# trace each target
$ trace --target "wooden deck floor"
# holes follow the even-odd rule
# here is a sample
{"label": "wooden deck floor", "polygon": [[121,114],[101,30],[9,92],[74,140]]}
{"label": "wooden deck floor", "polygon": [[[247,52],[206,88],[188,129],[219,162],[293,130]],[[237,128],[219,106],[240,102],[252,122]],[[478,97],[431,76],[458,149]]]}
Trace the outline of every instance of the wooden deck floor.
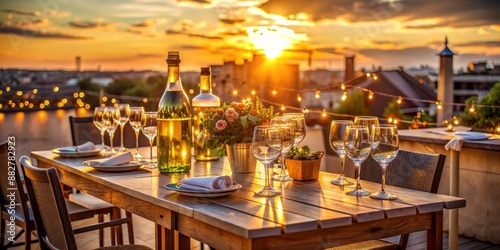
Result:
{"label": "wooden deck floor", "polygon": [[[154,248],[155,239],[154,230],[154,223],[137,216],[134,216],[134,224],[135,244],[140,244]],[[460,237],[459,240],[459,250],[479,250],[483,249],[494,250],[500,250],[500,245],[493,245],[478,241]],[[76,236],[77,243],[80,250],[94,249],[98,247],[98,236],[97,232],[91,232],[80,234]],[[410,235],[408,250],[426,250],[426,232],[418,232]],[[97,222],[93,219],[87,219],[89,220],[78,221],[72,225],[76,227]],[[192,239],[191,244],[191,250],[200,250],[200,243]],[[448,234],[444,233],[444,249],[448,249]],[[105,230],[105,245],[109,245],[109,231]],[[387,239],[388,240],[394,242],[399,242],[399,237],[392,237]],[[33,244],[31,249],[39,249],[38,244]],[[19,250],[24,249],[24,246],[12,248],[11,249]],[[127,232],[124,226],[124,228],[125,240]],[[206,245],[203,250],[207,250],[209,249]],[[18,240],[20,241],[24,241],[24,237]],[[126,239],[124,243],[128,243]]]}

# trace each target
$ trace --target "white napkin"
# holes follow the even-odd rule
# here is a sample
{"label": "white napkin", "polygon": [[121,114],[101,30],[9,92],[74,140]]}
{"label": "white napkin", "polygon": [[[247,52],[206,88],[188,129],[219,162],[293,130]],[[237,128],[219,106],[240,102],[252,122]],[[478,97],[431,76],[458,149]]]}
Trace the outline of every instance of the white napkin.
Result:
{"label": "white napkin", "polygon": [[74,152],[81,152],[92,151],[96,149],[96,148],[95,144],[89,141],[87,142],[77,146],[73,146],[63,147],[58,150],[61,152],[69,153]]}
{"label": "white napkin", "polygon": [[202,177],[196,177],[184,179],[181,180],[179,188],[200,191],[212,191],[221,190],[232,187],[232,180],[230,176],[225,175],[225,176]]}
{"label": "white napkin", "polygon": [[455,151],[460,151],[462,147],[464,140],[464,139],[462,136],[454,135],[454,138],[449,141],[445,146],[446,151],[447,150],[451,149]]}
{"label": "white napkin", "polygon": [[121,154],[115,156],[105,160],[99,163],[98,166],[114,166],[121,165],[129,163],[134,160],[133,154],[129,151],[128,152]]}

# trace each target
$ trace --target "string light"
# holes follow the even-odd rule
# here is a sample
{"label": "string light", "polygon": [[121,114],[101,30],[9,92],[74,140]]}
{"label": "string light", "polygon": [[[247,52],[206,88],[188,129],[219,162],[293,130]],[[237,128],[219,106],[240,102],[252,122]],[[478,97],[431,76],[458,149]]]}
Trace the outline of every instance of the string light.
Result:
{"label": "string light", "polygon": [[371,101],[373,98],[373,93],[374,92],[370,91],[368,97]]}
{"label": "string light", "polygon": [[366,76],[369,77],[370,77],[371,74],[370,73],[366,73]]}
{"label": "string light", "polygon": [[238,93],[238,91],[237,90],[233,90],[233,95],[237,95]]}
{"label": "string light", "polygon": [[398,104],[401,104],[402,102],[402,97],[399,97],[397,101]]}
{"label": "string light", "polygon": [[377,75],[373,75],[373,79],[376,81],[378,79]]}
{"label": "string light", "polygon": [[255,89],[254,91],[253,89],[251,92],[252,95],[255,95],[256,93]]}
{"label": "string light", "polygon": [[326,117],[327,116],[326,111],[326,109],[323,109],[322,116],[322,117]]}
{"label": "string light", "polygon": [[274,89],[272,92],[273,95],[276,95],[277,93],[276,89],[275,91]]}
{"label": "string light", "polygon": [[437,101],[436,104],[437,109],[442,109],[441,102]]}
{"label": "string light", "polygon": [[320,91],[316,91],[315,96],[316,99],[319,99],[320,97]]}
{"label": "string light", "polygon": [[475,111],[474,104],[472,104],[469,110],[470,113],[474,113]]}
{"label": "string light", "polygon": [[281,108],[282,111],[285,111],[286,108],[285,105],[282,105]]}
{"label": "string light", "polygon": [[301,102],[302,100],[302,98],[299,94],[297,98],[298,102]]}
{"label": "string light", "polygon": [[344,90],[345,90],[345,84],[341,84],[341,89]]}
{"label": "string light", "polygon": [[345,101],[347,98],[347,92],[344,92],[341,98],[342,101]]}

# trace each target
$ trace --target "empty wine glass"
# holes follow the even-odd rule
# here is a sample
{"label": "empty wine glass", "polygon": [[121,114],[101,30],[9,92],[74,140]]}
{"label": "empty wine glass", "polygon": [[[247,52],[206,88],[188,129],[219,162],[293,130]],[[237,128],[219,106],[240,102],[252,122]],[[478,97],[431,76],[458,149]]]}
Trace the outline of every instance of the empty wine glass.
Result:
{"label": "empty wine glass", "polygon": [[293,146],[296,147],[299,143],[303,141],[306,135],[306,126],[305,117],[303,113],[286,113],[282,116],[287,117],[291,120],[294,125],[295,141]]}
{"label": "empty wine glass", "polygon": [[135,160],[139,160],[143,158],[140,154],[138,150],[139,140],[139,135],[141,128],[141,117],[144,112],[144,108],[142,107],[131,107],[130,110],[129,123],[135,132],[136,140],[136,151],[134,155]]}
{"label": "empty wine glass", "polygon": [[267,197],[274,196],[281,194],[281,191],[273,189],[271,185],[271,180],[269,170],[272,166],[271,163],[278,158],[281,152],[282,146],[283,146],[282,141],[281,132],[277,126],[263,125],[265,126],[256,126],[254,130],[251,147],[252,152],[255,157],[264,165],[265,171],[265,185],[263,189],[259,191],[255,191],[255,195]]}
{"label": "empty wine glass", "polygon": [[121,144],[119,148],[117,150],[122,152],[127,150],[126,149],[124,146],[124,139],[123,132],[125,124],[128,122],[130,114],[130,106],[131,105],[127,104],[119,103],[121,104],[117,104],[116,107],[120,114],[118,122],[120,127],[121,133]]}
{"label": "empty wine glass", "polygon": [[116,153],[115,148],[114,150],[113,144],[114,134],[118,126],[118,124],[117,120],[119,120],[119,116],[120,114],[116,108],[112,107],[106,107],[104,112],[103,119],[105,126],[110,138],[110,153],[112,154]]}
{"label": "empty wine glass", "polygon": [[156,111],[154,112],[144,112],[141,117],[141,128],[144,135],[149,139],[150,149],[150,160],[148,166],[151,168],[156,168],[157,164],[153,162],[153,158],[152,149],[154,141],[155,136],[156,138],[157,132],[157,113]]}
{"label": "empty wine glass", "polygon": [[397,199],[397,196],[390,194],[385,191],[386,169],[389,163],[395,159],[398,153],[399,149],[399,144],[398,131],[397,126],[393,125],[373,125],[372,141],[377,143],[376,147],[372,149],[371,154],[372,158],[379,163],[382,168],[382,182],[381,191],[371,194],[370,197],[375,199],[388,200],[392,200]]}
{"label": "empty wine glass", "polygon": [[344,137],[344,145],[347,156],[354,162],[355,166],[357,184],[356,185],[356,189],[346,193],[348,195],[365,196],[370,194],[370,192],[363,190],[361,186],[360,179],[360,175],[361,163],[365,161],[368,156],[370,155],[371,147],[368,130],[367,126],[352,125],[354,126],[347,126]]}
{"label": "empty wine glass", "polygon": [[283,116],[282,116],[272,118],[270,124],[275,125],[279,127],[282,135],[283,145],[281,153],[281,170],[279,174],[273,177],[274,180],[286,182],[287,181],[294,181],[287,173],[286,162],[286,154],[292,147],[294,145],[295,139],[294,129],[292,120],[288,118]]}
{"label": "empty wine glass", "polygon": [[358,125],[367,126],[369,131],[370,139],[370,143],[372,147],[373,148],[377,146],[371,141],[372,126],[375,125],[379,125],[379,121],[377,117],[375,116],[356,116],[354,120],[354,125]]}
{"label": "empty wine glass", "polygon": [[344,143],[344,138],[345,132],[348,126],[352,126],[353,122],[349,120],[333,120],[331,123],[329,137],[329,142],[332,149],[339,155],[340,161],[340,176],[336,179],[331,181],[332,184],[341,186],[348,185],[352,185],[353,183],[347,180],[345,176],[345,159],[346,153]]}
{"label": "empty wine glass", "polygon": [[99,129],[101,136],[101,140],[102,148],[101,152],[103,153],[110,148],[106,146],[104,141],[105,139],[106,128],[105,123],[103,120],[103,116],[105,111],[105,108],[103,107],[95,107],[93,115],[93,124]]}

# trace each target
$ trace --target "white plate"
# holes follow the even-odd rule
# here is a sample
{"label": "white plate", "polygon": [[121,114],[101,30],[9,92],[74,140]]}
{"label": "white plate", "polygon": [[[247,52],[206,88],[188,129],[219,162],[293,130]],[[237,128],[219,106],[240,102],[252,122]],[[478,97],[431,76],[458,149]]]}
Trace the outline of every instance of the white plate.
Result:
{"label": "white plate", "polygon": [[60,148],[53,148],[51,152],[59,155],[62,157],[75,158],[86,157],[95,156],[99,154],[101,150],[102,149],[97,148],[93,150],[88,151],[76,152],[76,151],[74,152],[60,151]]}
{"label": "white plate", "polygon": [[87,161],[83,162],[83,165],[88,166],[90,166],[96,169],[96,170],[110,172],[117,172],[130,171],[135,170],[148,163],[147,161],[142,161],[138,162],[134,161],[131,162],[126,164],[116,165],[97,165],[101,163],[98,161]]}
{"label": "white plate", "polygon": [[198,191],[194,190],[182,189],[178,188],[178,184],[176,183],[166,185],[167,189],[175,191],[183,195],[195,197],[219,197],[228,195],[243,187],[239,184],[233,184],[230,188],[222,189],[224,190],[206,191]]}
{"label": "white plate", "polygon": [[455,135],[460,136],[464,138],[464,140],[485,140],[489,138],[490,136],[487,134],[480,132],[468,131],[465,131],[461,132],[456,132],[452,134]]}

